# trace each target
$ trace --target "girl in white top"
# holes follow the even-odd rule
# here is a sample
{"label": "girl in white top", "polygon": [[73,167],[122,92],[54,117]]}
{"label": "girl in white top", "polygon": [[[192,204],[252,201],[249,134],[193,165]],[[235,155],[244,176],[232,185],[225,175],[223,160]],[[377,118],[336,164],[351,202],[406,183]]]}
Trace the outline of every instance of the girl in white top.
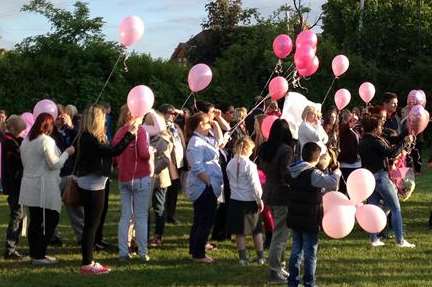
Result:
{"label": "girl in white top", "polygon": [[309,142],[313,142],[318,144],[321,149],[321,155],[324,155],[327,151],[326,145],[329,139],[327,134],[321,124],[320,119],[320,112],[313,106],[306,106],[302,114],[303,121],[299,128],[298,134],[298,138],[300,146],[300,155],[303,145]]}
{"label": "girl in white top", "polygon": [[262,212],[264,205],[261,199],[262,193],[262,188],[260,183],[256,164],[249,159],[255,146],[252,140],[248,137],[238,139],[235,145],[235,156],[230,161],[227,166],[227,173],[230,185],[231,193],[231,198],[229,204],[228,218],[229,218],[229,232],[236,235],[236,241],[241,265],[245,265],[248,263],[246,251],[245,236],[252,233],[258,257],[256,262],[261,265],[265,263],[263,251],[263,243],[262,228],[259,214]]}

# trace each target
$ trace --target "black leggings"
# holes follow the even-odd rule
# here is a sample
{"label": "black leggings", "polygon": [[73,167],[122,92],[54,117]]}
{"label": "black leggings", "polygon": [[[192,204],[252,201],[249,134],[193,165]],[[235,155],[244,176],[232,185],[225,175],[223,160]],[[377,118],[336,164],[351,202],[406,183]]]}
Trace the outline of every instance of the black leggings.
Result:
{"label": "black leggings", "polygon": [[82,237],[82,265],[88,265],[92,263],[93,259],[93,248],[94,248],[96,232],[99,226],[104,208],[105,194],[105,190],[99,190],[95,191],[79,188],[81,202],[84,208],[84,225]]}
{"label": "black leggings", "polygon": [[[43,222],[43,209],[39,207],[29,207],[30,221],[28,231],[28,240],[30,251],[30,255],[32,259],[44,259],[46,255],[47,246],[54,232],[59,221],[59,214],[56,210],[45,209],[45,225]],[[45,234],[44,231],[44,224],[45,226]]]}

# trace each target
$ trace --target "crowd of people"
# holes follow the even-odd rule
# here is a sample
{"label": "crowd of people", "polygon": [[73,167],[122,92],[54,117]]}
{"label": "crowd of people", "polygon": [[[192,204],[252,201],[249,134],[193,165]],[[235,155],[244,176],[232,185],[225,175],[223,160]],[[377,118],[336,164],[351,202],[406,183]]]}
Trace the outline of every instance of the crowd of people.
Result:
{"label": "crowd of people", "polygon": [[[394,165],[401,162],[416,172],[421,173],[420,141],[408,132],[406,116],[414,102],[403,109],[398,109],[397,94],[385,93],[381,104],[348,110],[327,109],[323,114],[315,106],[307,106],[302,113],[303,122],[298,128],[298,138],[293,137],[287,120],[276,119],[266,139],[260,126],[267,115],[282,116],[279,103],[268,99],[250,114],[246,108],[225,104],[217,105],[202,101],[196,102],[192,108],[176,109],[173,105],[164,104],[140,118],[133,118],[126,104],[121,108],[115,133],[110,106],[91,105],[80,114],[74,105],[58,106],[58,118],[44,112],[38,116],[30,130],[26,130],[26,123],[19,115],[6,116],[6,111],[0,109],[1,149],[1,180],[3,191],[8,197],[10,216],[7,230],[4,258],[20,261],[25,257],[18,252],[18,241],[23,234],[27,235],[31,262],[35,265],[48,265],[57,263],[56,258],[47,255],[47,245],[61,240],[57,228],[62,207],[62,195],[75,181],[80,205],[64,205],[82,255],[80,274],[93,275],[110,273],[110,268],[94,261],[93,251],[114,247],[103,240],[103,230],[109,205],[113,168],[117,170],[117,182],[121,200],[121,213],[118,225],[118,254],[120,262],[128,262],[135,252],[144,263],[150,260],[149,248],[162,247],[166,223],[177,224],[176,211],[178,193],[184,191],[192,202],[193,216],[189,239],[189,252],[193,261],[211,265],[216,260],[207,254],[216,247],[215,241],[235,239],[241,266],[251,263],[246,250],[246,235],[252,235],[256,253],[255,264],[268,265],[270,281],[296,286],[303,280],[304,286],[314,286],[319,234],[322,218],[322,197],[325,192],[338,190],[347,195],[346,180],[355,169],[366,168],[374,174],[377,188],[367,202],[381,207],[388,213],[390,229],[394,230],[396,245],[402,248],[415,248],[404,237],[403,220],[397,187],[390,176]],[[383,246],[387,232],[369,235],[371,247]],[[291,255],[286,266],[284,256],[290,236],[292,240]],[[154,233],[150,227],[150,211],[154,213]],[[304,275],[301,281],[300,268],[304,257]],[[268,247],[268,256],[263,255]]]}

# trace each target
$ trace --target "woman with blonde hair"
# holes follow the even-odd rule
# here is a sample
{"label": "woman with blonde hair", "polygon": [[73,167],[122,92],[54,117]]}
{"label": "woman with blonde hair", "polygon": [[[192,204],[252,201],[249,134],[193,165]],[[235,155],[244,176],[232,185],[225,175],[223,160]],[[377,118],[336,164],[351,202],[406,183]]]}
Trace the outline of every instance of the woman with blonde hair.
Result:
{"label": "woman with blonde hair", "polygon": [[106,182],[111,173],[112,157],[120,155],[135,138],[138,128],[137,120],[129,126],[128,130],[115,146],[109,145],[105,130],[105,113],[103,107],[96,105],[92,105],[86,111],[83,118],[81,126],[81,134],[79,138],[77,154],[77,180],[81,201],[84,208],[84,225],[82,239],[81,243],[82,247],[82,262],[80,270],[81,274],[86,275],[97,275],[109,273],[110,269],[100,264],[93,261],[93,250],[95,241],[96,231],[99,226],[104,207]]}
{"label": "woman with blonde hair", "polygon": [[248,137],[244,137],[237,140],[234,150],[235,156],[230,161],[227,166],[227,170],[231,191],[231,195],[228,214],[229,222],[229,232],[236,235],[237,248],[239,253],[240,265],[248,265],[245,240],[245,235],[252,234],[254,241],[257,254],[257,263],[261,265],[265,264],[263,248],[263,238],[262,234],[263,230],[259,216],[264,207],[263,202],[261,198],[262,194],[262,188],[260,183],[256,164],[249,159],[255,146],[252,140]]}
{"label": "woman with blonde hair", "polygon": [[300,147],[300,155],[303,145],[309,142],[313,142],[318,144],[321,149],[321,155],[325,154],[327,151],[326,145],[329,139],[327,134],[321,124],[321,113],[316,107],[312,106],[306,106],[302,114],[302,118],[303,120],[299,127],[298,136]]}

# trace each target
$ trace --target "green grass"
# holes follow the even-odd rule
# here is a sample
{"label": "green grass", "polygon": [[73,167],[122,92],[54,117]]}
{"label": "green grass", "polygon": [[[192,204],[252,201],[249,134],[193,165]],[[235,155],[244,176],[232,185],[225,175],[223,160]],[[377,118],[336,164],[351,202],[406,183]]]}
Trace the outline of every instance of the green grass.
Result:
{"label": "green grass", "polygon": [[[15,263],[0,259],[0,286],[45,286],[173,286],[213,286],[217,285],[246,286],[264,286],[268,277],[267,268],[255,265],[240,267],[237,262],[237,254],[234,244],[228,241],[219,244],[219,249],[211,254],[218,261],[213,266],[205,266],[192,263],[188,255],[187,239],[191,221],[192,210],[190,202],[182,195],[178,207],[178,217],[182,224],[177,226],[167,225],[163,248],[150,250],[151,262],[145,265],[136,260],[127,265],[121,264],[117,261],[117,254],[101,252],[95,255],[97,260],[112,267],[113,271],[109,275],[96,278],[87,278],[79,276],[80,253],[79,248],[74,243],[74,238],[67,219],[63,212],[59,228],[66,243],[63,248],[50,248],[49,253],[57,257],[61,262],[54,267],[36,268],[27,263]],[[367,234],[357,228],[344,240],[329,240],[323,234],[320,242],[317,273],[318,286],[432,286],[432,232],[427,227],[427,222],[432,203],[432,172],[417,179],[417,189],[411,199],[402,205],[406,231],[406,238],[415,243],[417,248],[409,250],[399,250],[391,240],[387,240],[387,245],[381,248],[373,249],[369,247]],[[106,240],[116,242],[117,223],[119,216],[119,195],[115,190],[111,196],[109,215],[106,226]],[[0,195],[0,233],[4,237],[7,222],[8,210],[5,197]],[[27,251],[26,239],[23,239],[21,250]],[[254,255],[250,240],[249,242],[250,255]],[[289,256],[289,247],[286,255]]]}

